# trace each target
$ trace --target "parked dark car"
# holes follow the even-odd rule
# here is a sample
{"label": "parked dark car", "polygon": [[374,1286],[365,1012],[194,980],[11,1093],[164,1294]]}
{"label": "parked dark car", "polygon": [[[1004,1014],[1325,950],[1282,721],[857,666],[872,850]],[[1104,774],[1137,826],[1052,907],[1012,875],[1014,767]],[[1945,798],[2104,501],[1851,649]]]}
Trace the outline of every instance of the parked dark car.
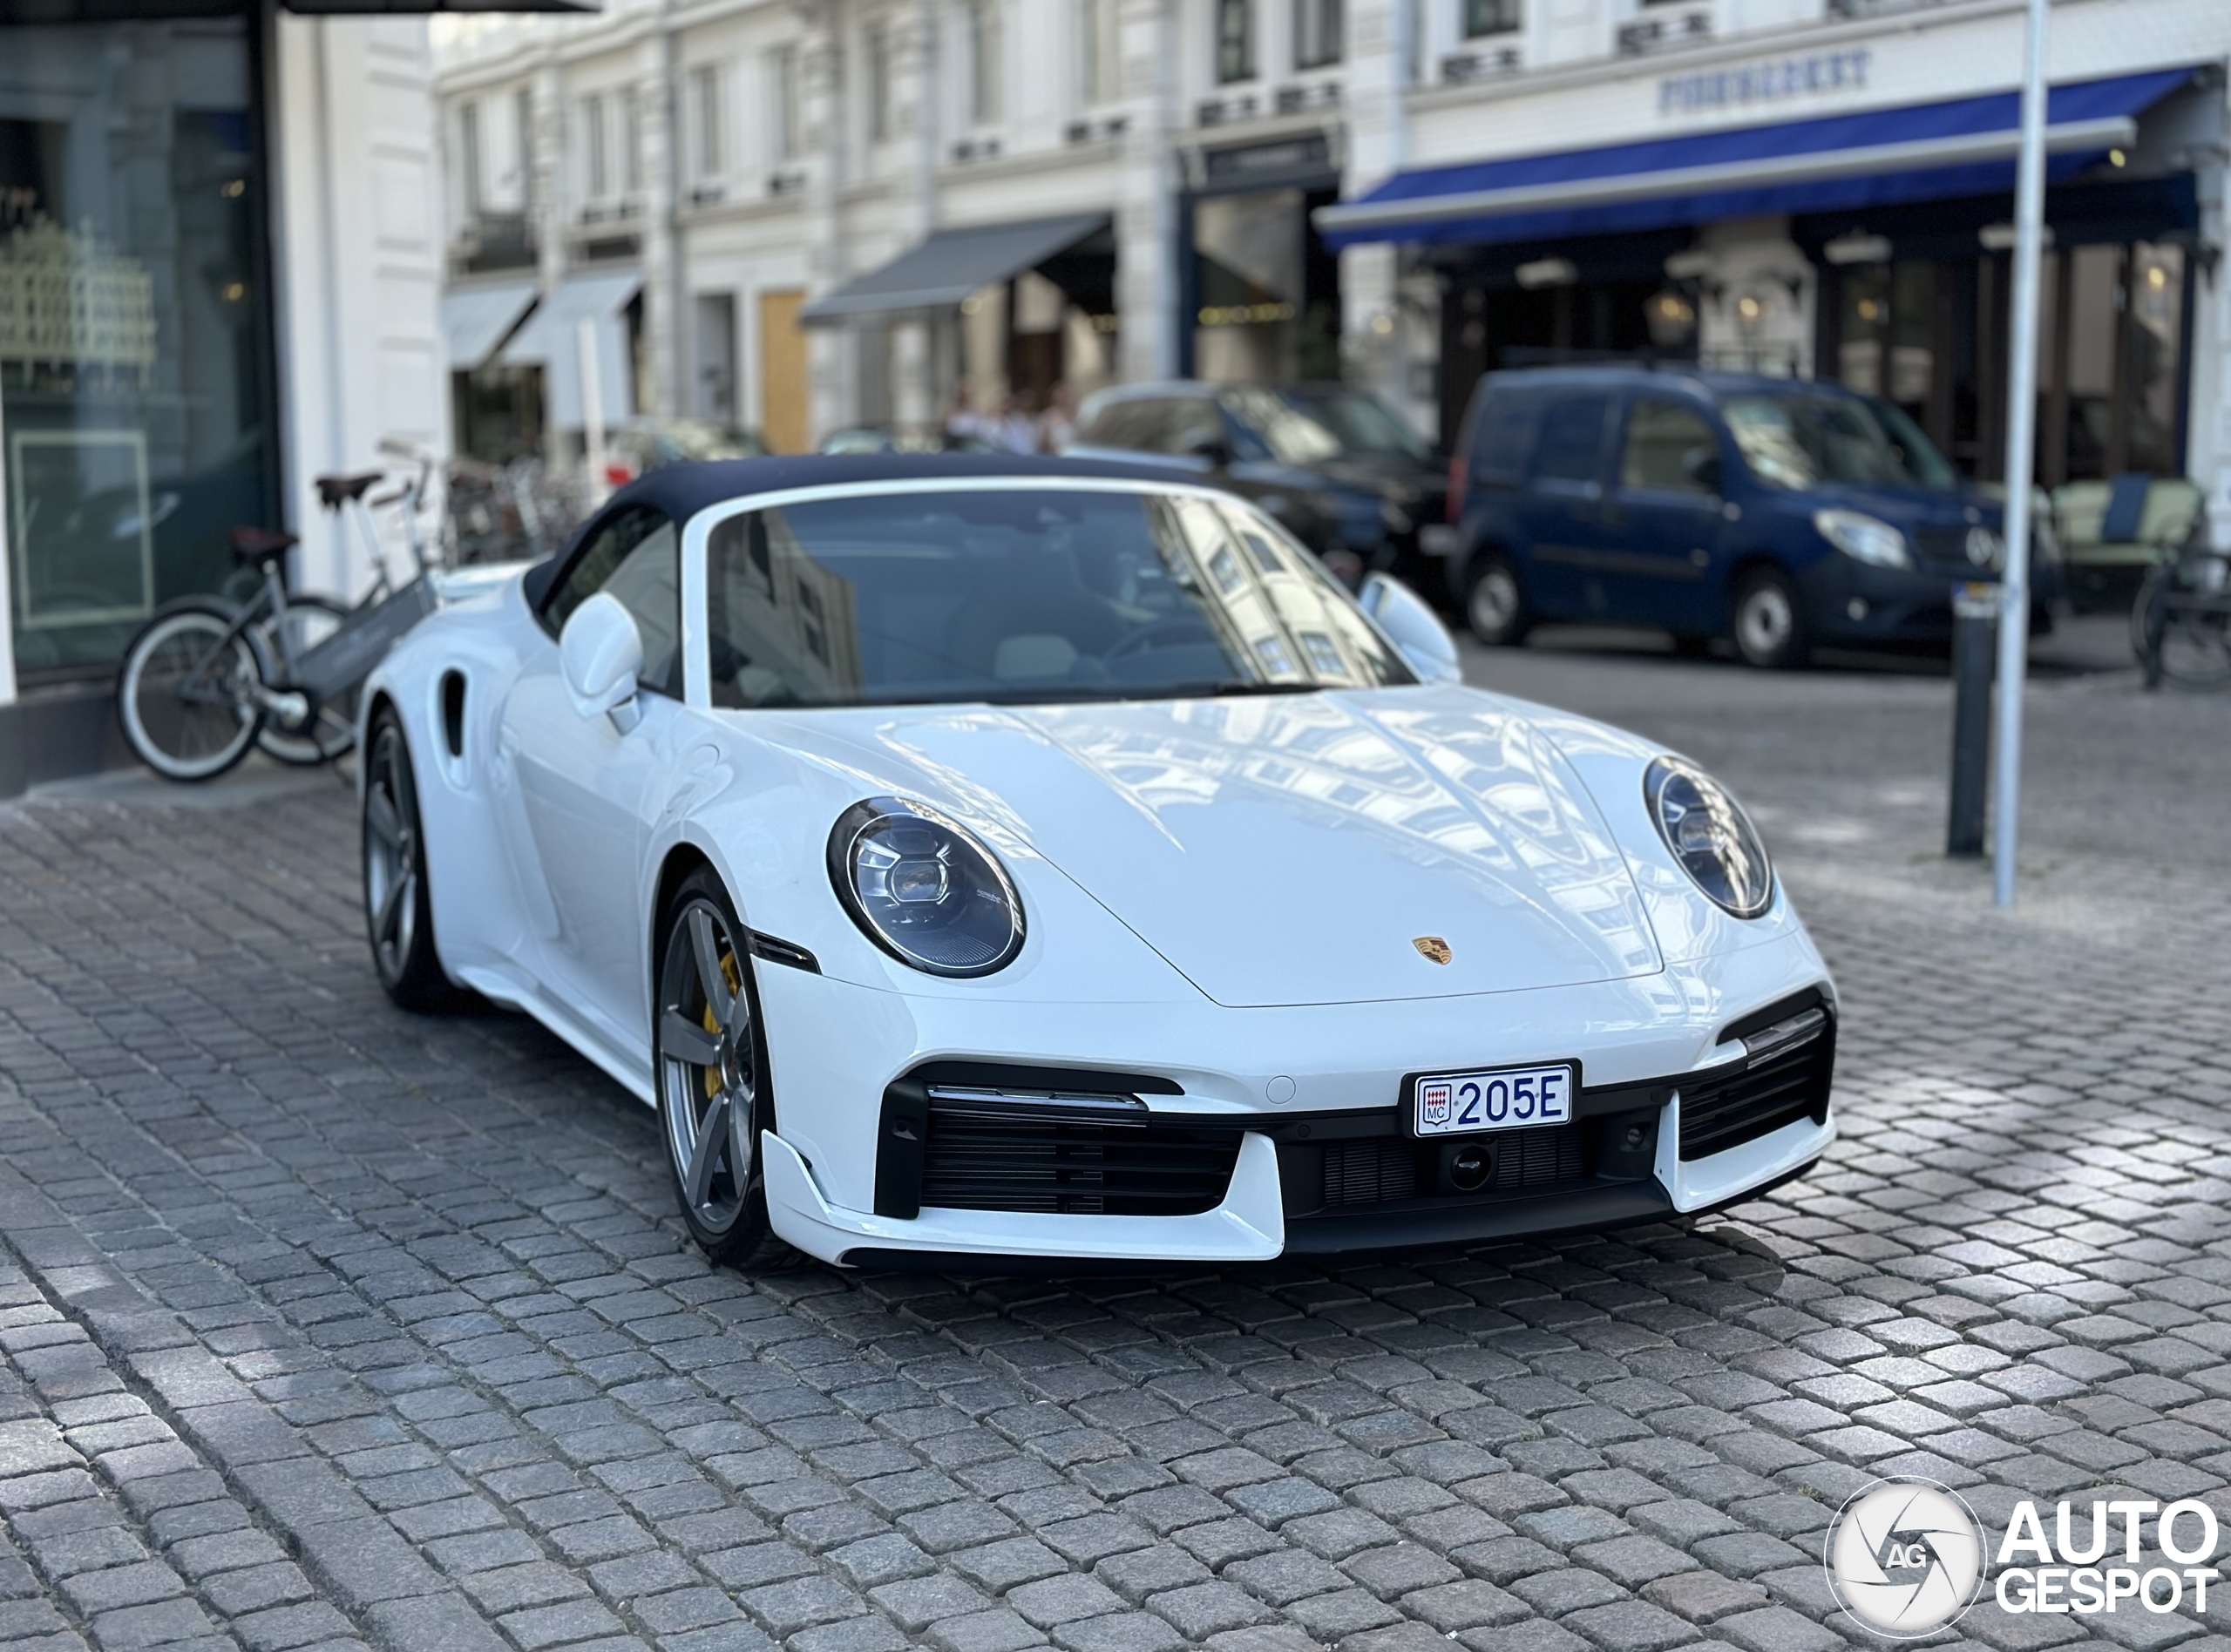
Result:
{"label": "parked dark car", "polygon": [[1256,501],[1352,586],[1370,571],[1389,572],[1430,593],[1443,583],[1432,566],[1433,554],[1444,547],[1445,476],[1441,457],[1393,411],[1363,391],[1336,384],[1218,386],[1194,381],[1108,389],[1085,401],[1068,452],[1082,457],[1136,459],[1141,456],[1160,457]]}
{"label": "parked dark car", "polygon": [[[1815,645],[1860,647],[1942,642],[1950,635],[1952,590],[1961,581],[1997,579],[2002,558],[2003,502],[1963,480],[1899,408],[1832,384],[1708,372],[1603,366],[1493,374],[1476,389],[1450,464],[1450,516],[1459,535],[1444,570],[1475,633],[1488,643],[1516,643],[1536,620],[1583,620],[1659,626],[1690,647],[1731,636],[1744,660],[1766,667],[1800,665]],[[2031,630],[2045,630],[2060,592],[2058,563],[2033,540]]]}

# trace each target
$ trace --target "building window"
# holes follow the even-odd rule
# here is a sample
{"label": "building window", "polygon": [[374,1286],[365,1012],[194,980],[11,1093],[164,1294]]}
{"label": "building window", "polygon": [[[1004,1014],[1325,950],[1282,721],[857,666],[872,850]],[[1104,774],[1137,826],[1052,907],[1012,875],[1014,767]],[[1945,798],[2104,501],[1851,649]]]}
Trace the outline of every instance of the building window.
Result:
{"label": "building window", "polygon": [[532,91],[522,87],[515,92],[512,102],[520,190],[519,198],[524,210],[532,213],[536,201],[537,161],[535,150]]}
{"label": "building window", "polygon": [[881,145],[893,137],[894,122],[892,105],[894,82],[892,34],[889,27],[878,26],[869,30],[865,41],[867,115],[870,143]]}
{"label": "building window", "polygon": [[1118,9],[1119,0],[1082,0],[1079,8],[1082,92],[1087,106],[1114,103],[1121,98],[1121,64]]}
{"label": "building window", "polygon": [[583,99],[581,125],[586,194],[590,200],[602,200],[609,193],[609,175],[607,168],[607,107],[602,95],[593,93]]}
{"label": "building window", "polygon": [[1338,63],[1343,56],[1343,0],[1293,0],[1294,65],[1297,70],[1316,69]]}
{"label": "building window", "polygon": [[718,64],[695,67],[690,77],[694,115],[695,174],[700,181],[721,177],[726,167],[724,133],[725,113],[722,73]]}
{"label": "building window", "polygon": [[1003,38],[999,0],[976,0],[966,13],[969,112],[970,123],[980,127],[995,125],[1002,118]]}
{"label": "building window", "polygon": [[1257,74],[1253,24],[1254,0],[1217,0],[1217,78],[1219,85],[1252,80]]}
{"label": "building window", "polygon": [[1465,37],[1470,38],[1517,31],[1522,27],[1521,0],[1464,0],[1463,20]]}
{"label": "building window", "polygon": [[630,195],[639,193],[643,186],[641,105],[637,90],[630,85],[619,92],[619,138],[620,147],[620,174],[624,191]]}
{"label": "building window", "polygon": [[799,80],[799,52],[796,45],[785,45],[769,53],[766,61],[770,124],[770,142],[773,156],[779,164],[797,159],[803,149],[802,98]]}
{"label": "building window", "polygon": [[467,217],[478,217],[483,209],[483,164],[478,104],[469,102],[461,105],[458,111],[458,162],[461,200]]}

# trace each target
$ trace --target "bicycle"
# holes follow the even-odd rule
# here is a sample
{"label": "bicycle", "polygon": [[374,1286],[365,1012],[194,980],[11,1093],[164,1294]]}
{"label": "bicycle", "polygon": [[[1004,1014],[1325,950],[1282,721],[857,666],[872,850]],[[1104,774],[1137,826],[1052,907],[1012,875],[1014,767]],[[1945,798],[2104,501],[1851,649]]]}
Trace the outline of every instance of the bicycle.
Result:
{"label": "bicycle", "polygon": [[[193,597],[167,606],[132,640],[121,663],[117,695],[119,723],[132,751],[158,774],[179,782],[207,780],[227,772],[258,745],[280,762],[308,766],[332,762],[355,744],[355,693],[394,640],[432,610],[437,602],[417,529],[417,507],[427,476],[423,461],[417,476],[387,496],[367,501],[382,472],[318,477],[321,506],[354,517],[371,552],[376,577],[369,592],[355,607],[288,590],[283,565],[298,536],[254,526],[234,529],[233,556],[261,575],[261,589],[245,604]],[[397,587],[368,507],[400,503],[415,574]]]}
{"label": "bicycle", "polygon": [[2145,687],[2155,691],[2166,679],[2181,687],[2210,687],[2231,680],[2231,555],[2204,548],[2187,548],[2168,552],[2146,577],[2132,610],[2132,642],[2144,671]]}

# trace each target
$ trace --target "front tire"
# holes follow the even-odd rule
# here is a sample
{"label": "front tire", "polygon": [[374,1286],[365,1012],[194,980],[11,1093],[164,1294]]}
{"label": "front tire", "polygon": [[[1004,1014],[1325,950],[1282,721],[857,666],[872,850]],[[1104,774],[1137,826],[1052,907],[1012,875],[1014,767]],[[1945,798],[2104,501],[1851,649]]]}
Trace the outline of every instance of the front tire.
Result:
{"label": "front tire", "polygon": [[404,1010],[430,1013],[453,1006],[463,996],[444,973],[437,954],[422,823],[408,747],[399,719],[391,708],[382,708],[370,733],[362,804],[363,888],[369,938],[379,981],[391,1000]]}
{"label": "front tire", "polygon": [[219,604],[193,602],[172,606],[146,624],[127,647],[117,684],[117,711],[122,731],[135,755],[159,775],[179,782],[210,780],[236,766],[254,743],[263,721],[261,695],[266,672],[247,631],[234,631],[234,612]]}
{"label": "front tire", "polygon": [[1515,565],[1500,551],[1482,551],[1470,572],[1467,586],[1466,620],[1475,638],[1488,646],[1515,647],[1523,642],[1532,625]]}
{"label": "front tire", "polygon": [[1796,592],[1787,575],[1777,568],[1760,568],[1746,575],[1737,590],[1732,610],[1732,632],[1739,655],[1748,665],[1765,669],[1794,669],[1806,664],[1809,651]]}
{"label": "front tire", "polygon": [[654,1013],[654,1075],[659,1117],[678,1207],[692,1237],[715,1263],[748,1269],[782,1252],[769,1224],[761,1142],[773,1113],[765,1044],[745,932],[722,886],[710,870],[700,870],[682,883],[665,915]]}

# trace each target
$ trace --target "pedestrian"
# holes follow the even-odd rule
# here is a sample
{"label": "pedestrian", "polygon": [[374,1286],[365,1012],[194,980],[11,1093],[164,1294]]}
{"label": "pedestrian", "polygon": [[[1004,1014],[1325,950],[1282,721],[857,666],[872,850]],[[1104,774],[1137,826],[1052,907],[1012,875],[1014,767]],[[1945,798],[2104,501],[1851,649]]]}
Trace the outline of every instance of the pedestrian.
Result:
{"label": "pedestrian", "polygon": [[1003,398],[999,414],[988,422],[990,428],[986,433],[993,445],[1006,452],[1020,455],[1029,455],[1038,451],[1038,430],[1024,400],[1013,393]]}
{"label": "pedestrian", "polygon": [[942,429],[948,440],[992,439],[991,421],[975,410],[969,383],[964,378],[956,384],[942,421]]}
{"label": "pedestrian", "polygon": [[1048,394],[1046,408],[1040,416],[1038,430],[1039,450],[1048,454],[1059,454],[1064,450],[1075,436],[1076,404],[1075,395],[1066,380],[1054,382]]}

